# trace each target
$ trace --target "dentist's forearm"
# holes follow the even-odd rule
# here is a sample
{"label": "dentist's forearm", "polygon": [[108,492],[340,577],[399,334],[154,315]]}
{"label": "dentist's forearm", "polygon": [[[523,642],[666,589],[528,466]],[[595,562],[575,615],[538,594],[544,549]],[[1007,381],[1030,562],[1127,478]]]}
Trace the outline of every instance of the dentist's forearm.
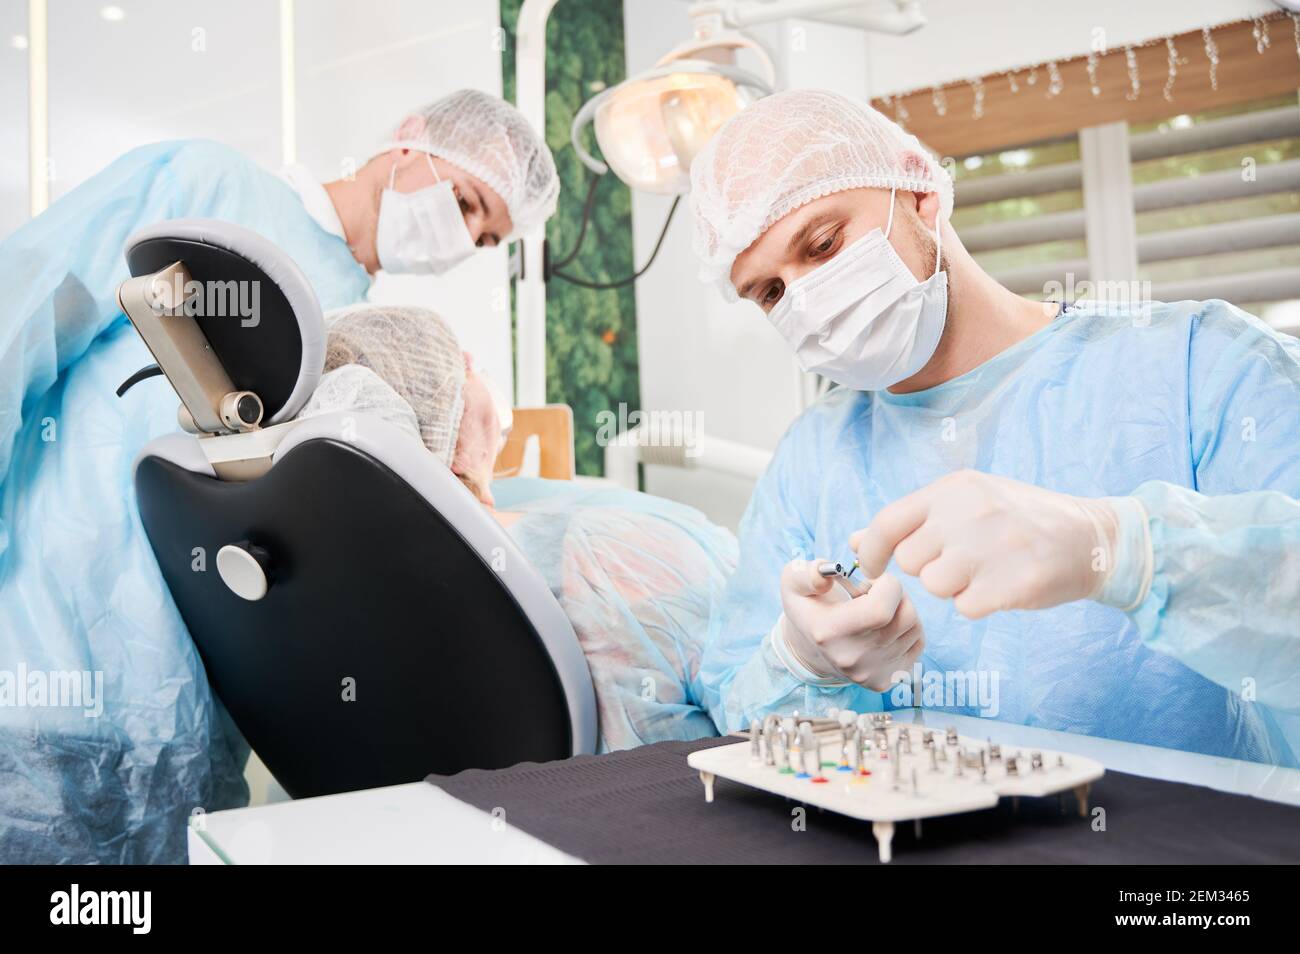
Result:
{"label": "dentist's forearm", "polygon": [[1114,569],[1097,600],[1128,612],[1146,645],[1175,657],[1194,670],[1250,700],[1289,710],[1300,710],[1300,502],[1274,490],[1213,497],[1154,480],[1140,486],[1130,498],[1111,499],[1119,519]]}

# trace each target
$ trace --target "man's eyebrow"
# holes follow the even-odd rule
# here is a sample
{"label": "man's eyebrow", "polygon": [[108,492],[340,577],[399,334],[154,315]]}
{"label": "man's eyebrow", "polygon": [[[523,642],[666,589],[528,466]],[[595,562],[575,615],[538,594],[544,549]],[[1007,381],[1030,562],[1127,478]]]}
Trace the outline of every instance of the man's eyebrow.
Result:
{"label": "man's eyebrow", "polygon": [[834,213],[824,212],[811,218],[802,226],[798,230],[787,243],[787,252],[793,252],[804,243],[813,230],[834,217]]}
{"label": "man's eyebrow", "polygon": [[[477,185],[471,184],[474,190],[476,199],[479,206],[482,211],[484,222],[490,217],[491,212],[488,204],[482,192]],[[493,247],[500,245],[500,236],[496,233],[486,233],[492,240]]]}
{"label": "man's eyebrow", "polygon": [[758,283],[764,279],[761,278],[755,278],[740,288],[738,293],[740,298],[748,298],[749,294]]}
{"label": "man's eyebrow", "polygon": [[[827,211],[814,216],[801,226],[789,240],[786,247],[788,252],[793,252],[806,241],[810,232],[835,217],[835,212]],[[737,291],[741,298],[747,298],[752,288],[764,279],[757,278],[747,283]]]}

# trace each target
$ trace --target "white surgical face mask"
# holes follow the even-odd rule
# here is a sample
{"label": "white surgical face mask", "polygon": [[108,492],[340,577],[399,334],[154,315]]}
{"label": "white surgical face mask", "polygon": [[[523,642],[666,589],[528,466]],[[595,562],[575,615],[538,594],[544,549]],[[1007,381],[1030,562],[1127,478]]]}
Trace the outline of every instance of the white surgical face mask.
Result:
{"label": "white surgical face mask", "polygon": [[391,174],[389,187],[382,192],[377,227],[376,246],[379,262],[384,271],[396,274],[442,274],[471,256],[476,250],[450,180],[440,180],[429,156],[424,154],[438,181],[435,185],[409,193],[394,191],[395,165]]}
{"label": "white surgical face mask", "polygon": [[885,232],[875,229],[843,250],[837,256],[790,284],[768,318],[793,348],[803,370],[818,373],[843,386],[859,390],[881,390],[915,375],[934,355],[946,321],[947,275],[940,269],[939,224],[936,220],[936,251],[935,274],[919,283],[888,241],[894,210],[894,194],[891,190],[890,216]]}

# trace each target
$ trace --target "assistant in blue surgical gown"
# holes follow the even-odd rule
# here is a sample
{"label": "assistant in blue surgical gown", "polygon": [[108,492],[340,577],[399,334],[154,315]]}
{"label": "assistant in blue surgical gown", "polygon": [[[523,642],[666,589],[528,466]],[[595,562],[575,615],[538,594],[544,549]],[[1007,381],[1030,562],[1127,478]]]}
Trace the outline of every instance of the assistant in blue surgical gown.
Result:
{"label": "assistant in blue surgical gown", "polygon": [[[176,429],[177,397],[163,378],[143,382],[119,400],[113,390],[153,358],[115,304],[116,287],[128,276],[122,249],[131,232],[163,220],[190,217],[218,218],[254,230],[288,253],[308,278],[326,309],[363,300],[370,280],[342,240],[317,226],[289,185],[230,148],[204,141],[155,144],[129,152],[0,243],[0,570],[0,858],[7,862],[179,862],[185,859],[186,820],[191,814],[245,803],[242,742],[224,726],[196,654],[162,579],[136,513],[132,483],[132,460],[147,440]],[[86,688],[83,696],[41,694],[54,683]]]}

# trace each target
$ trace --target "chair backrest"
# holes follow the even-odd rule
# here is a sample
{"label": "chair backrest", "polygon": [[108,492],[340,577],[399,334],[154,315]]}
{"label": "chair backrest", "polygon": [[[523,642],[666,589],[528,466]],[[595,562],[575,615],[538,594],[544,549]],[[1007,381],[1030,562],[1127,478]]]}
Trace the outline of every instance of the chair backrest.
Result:
{"label": "chair backrest", "polygon": [[[199,650],[213,689],[251,745],[289,794],[298,797],[393,784],[474,767],[492,768],[595,751],[595,700],[589,672],[571,625],[539,574],[485,510],[418,441],[381,420],[338,414],[301,421],[279,447],[270,470],[252,481],[221,481],[168,439],[146,448],[136,466],[136,484],[142,520],[176,604]],[[269,585],[263,598],[248,601],[232,592],[213,563],[222,546],[254,546],[265,561]]]}
{"label": "chair backrest", "polygon": [[[135,277],[154,273],[179,260],[185,264],[194,283],[200,287],[201,317],[196,319],[211,350],[238,389],[259,392],[266,412],[264,423],[275,424],[292,419],[310,397],[322,373],[325,353],[324,324],[319,302],[306,277],[289,255],[258,233],[223,221],[202,219],[174,219],[142,228],[129,237],[124,251],[130,273]],[[233,304],[253,307],[248,315],[230,309]]]}

